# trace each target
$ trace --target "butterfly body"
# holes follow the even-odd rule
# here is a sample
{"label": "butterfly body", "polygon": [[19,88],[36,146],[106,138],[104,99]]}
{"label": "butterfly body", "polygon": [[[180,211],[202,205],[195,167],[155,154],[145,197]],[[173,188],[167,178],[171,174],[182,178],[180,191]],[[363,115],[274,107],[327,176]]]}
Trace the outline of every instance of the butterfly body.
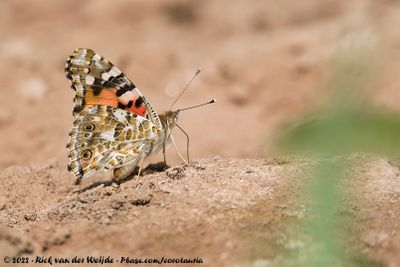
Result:
{"label": "butterfly body", "polygon": [[158,151],[165,146],[169,139],[171,130],[175,125],[180,111],[170,111],[158,115],[146,99],[129,79],[118,69],[91,49],[80,48],[75,50],[67,61],[65,69],[67,78],[72,82],[72,88],[76,94],[74,98],[74,110],[75,120],[69,135],[70,137],[67,145],[69,160],[68,169],[78,181],[95,173],[113,169],[115,179],[122,179],[132,173],[136,166],[140,164],[142,160],[151,154]]}

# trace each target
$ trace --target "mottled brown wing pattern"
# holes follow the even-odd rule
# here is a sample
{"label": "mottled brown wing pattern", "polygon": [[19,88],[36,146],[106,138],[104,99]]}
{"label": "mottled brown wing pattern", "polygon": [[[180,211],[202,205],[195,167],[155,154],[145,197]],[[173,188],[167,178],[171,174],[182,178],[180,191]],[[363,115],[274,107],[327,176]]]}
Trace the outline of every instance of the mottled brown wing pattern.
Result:
{"label": "mottled brown wing pattern", "polygon": [[102,171],[114,169],[127,165],[135,165],[154,150],[154,145],[158,144],[159,134],[157,127],[149,120],[145,118],[124,110],[108,106],[92,105],[85,108],[78,114],[72,128],[67,146],[69,153],[69,161],[68,168],[74,175],[79,180],[88,176],[97,171]]}
{"label": "mottled brown wing pattern", "polygon": [[75,116],[79,116],[79,113],[83,111],[86,106],[93,105],[102,105],[117,108],[128,111],[146,118],[152,122],[159,130],[163,127],[157,114],[151,105],[136,87],[118,68],[98,54],[96,54],[93,50],[85,48],[77,48],[67,60],[65,68],[66,76],[72,83],[72,88],[76,94],[74,98],[74,107],[73,112]]}

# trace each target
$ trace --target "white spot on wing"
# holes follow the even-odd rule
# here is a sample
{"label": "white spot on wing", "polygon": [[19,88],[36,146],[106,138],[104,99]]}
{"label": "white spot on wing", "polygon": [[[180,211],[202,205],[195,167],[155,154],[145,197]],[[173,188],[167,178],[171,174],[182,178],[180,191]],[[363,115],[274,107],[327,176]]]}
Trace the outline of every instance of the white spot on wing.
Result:
{"label": "white spot on wing", "polygon": [[114,66],[113,66],[111,70],[109,72],[110,75],[115,77],[121,74],[121,71]]}
{"label": "white spot on wing", "polygon": [[126,121],[125,115],[127,114],[122,110],[116,109],[114,111],[113,109],[113,114],[117,119],[118,121],[122,122]]}
{"label": "white spot on wing", "polygon": [[126,92],[122,95],[119,98],[123,104],[127,104],[128,102],[136,97],[136,94],[132,91],[128,91]]}
{"label": "white spot on wing", "polygon": [[85,80],[88,85],[92,85],[94,83],[95,79],[93,76],[88,75],[88,76],[85,77]]}
{"label": "white spot on wing", "polygon": [[90,120],[93,122],[100,122],[101,120],[101,118],[96,116],[92,116],[91,118],[90,116]]}
{"label": "white spot on wing", "polygon": [[137,116],[136,119],[137,123],[140,124],[146,119],[141,116]]}
{"label": "white spot on wing", "polygon": [[96,53],[93,57],[94,60],[101,60],[101,56],[97,54]]}
{"label": "white spot on wing", "polygon": [[102,79],[106,81],[111,77],[109,74],[110,73],[104,72],[101,74]]}
{"label": "white spot on wing", "polygon": [[103,132],[102,134],[101,132],[100,138],[104,139],[108,141],[114,141],[114,136],[112,132]]}

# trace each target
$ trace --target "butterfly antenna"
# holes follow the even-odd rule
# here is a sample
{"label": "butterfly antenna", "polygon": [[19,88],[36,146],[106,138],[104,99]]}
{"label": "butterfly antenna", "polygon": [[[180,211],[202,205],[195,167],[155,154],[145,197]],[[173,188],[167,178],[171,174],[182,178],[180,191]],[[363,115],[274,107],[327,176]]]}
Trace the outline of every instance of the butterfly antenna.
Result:
{"label": "butterfly antenna", "polygon": [[177,109],[180,111],[188,110],[196,108],[210,104],[212,104],[216,102],[216,99],[213,99],[209,101],[204,103],[192,106],[186,107],[187,108]]}
{"label": "butterfly antenna", "polygon": [[198,68],[196,72],[191,79],[186,85],[171,105],[169,109],[170,111],[172,108],[183,94],[188,88],[191,83],[195,78],[201,71],[201,68]]}
{"label": "butterfly antenna", "polygon": [[189,135],[182,129],[184,128],[180,127],[177,123],[176,125],[183,133],[186,136],[187,142],[186,150],[187,154],[187,162],[190,163],[189,152],[189,140],[190,142]]}

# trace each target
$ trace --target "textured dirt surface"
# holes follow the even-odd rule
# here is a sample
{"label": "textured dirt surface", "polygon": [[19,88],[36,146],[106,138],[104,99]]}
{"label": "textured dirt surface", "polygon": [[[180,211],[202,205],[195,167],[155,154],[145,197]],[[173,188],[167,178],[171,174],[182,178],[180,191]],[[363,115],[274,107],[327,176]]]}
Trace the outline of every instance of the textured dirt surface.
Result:
{"label": "textured dirt surface", "polygon": [[[312,163],[306,161],[276,159],[272,138],[285,124],[315,110],[326,103],[329,93],[324,86],[329,79],[337,49],[352,43],[353,29],[359,42],[374,48],[380,59],[375,85],[368,94],[369,101],[380,108],[399,111],[400,25],[400,6],[389,0],[341,0],[267,1],[263,0],[245,1],[145,1],[12,0],[0,2],[0,191],[0,256],[7,255],[97,256],[168,257],[202,257],[206,266],[260,266],[280,263],[284,257],[282,251],[289,251],[302,243],[290,239],[287,229],[290,224],[304,217],[306,207],[298,200],[299,190],[304,181],[300,178]],[[149,168],[139,180],[131,179],[119,185],[107,183],[100,185],[101,177],[89,179],[79,186],[73,185],[73,179],[66,169],[66,141],[72,122],[72,92],[63,70],[66,59],[77,46],[92,48],[118,66],[142,91],[158,111],[165,111],[199,66],[204,70],[175,107],[183,107],[216,98],[217,104],[181,114],[179,123],[191,136],[190,149],[192,159],[206,159],[184,168],[172,147],[167,152],[168,163],[173,167],[162,173]],[[362,159],[354,179],[349,182],[358,192],[344,214],[356,222],[355,229],[349,230],[349,248],[384,266],[400,266],[400,238],[399,233],[400,191],[398,166],[382,158]],[[183,155],[185,146],[185,137],[177,131],[175,137]],[[145,165],[160,161],[162,156],[158,154],[148,159]]]}
{"label": "textured dirt surface", "polygon": [[[38,256],[67,258],[93,256],[110,256],[117,260],[122,257],[141,258],[197,258],[201,258],[204,266],[273,266],[280,266],[285,260],[285,253],[296,251],[304,246],[304,240],[293,234],[292,226],[307,217],[307,205],[298,200],[300,189],[305,180],[303,175],[314,165],[312,161],[297,159],[227,160],[217,157],[212,160],[206,160],[195,162],[189,166],[179,165],[162,172],[154,171],[150,166],[139,180],[131,179],[120,184],[110,183],[97,184],[89,180],[77,187],[67,178],[67,172],[55,162],[37,166],[8,168],[0,174],[2,195],[0,199],[0,236],[1,256],[24,256],[33,261]],[[393,165],[386,159],[375,157],[365,157],[357,160],[355,175],[347,183],[355,195],[345,198],[346,207],[340,213],[354,223],[351,230],[343,229],[342,236],[349,244],[349,251],[362,256],[372,266],[398,266],[400,262],[400,226],[398,220],[400,213],[400,193],[399,168]],[[87,266],[82,263],[75,266]]]}
{"label": "textured dirt surface", "polygon": [[[268,255],[274,256],[279,246],[275,240],[280,234],[282,215],[278,207],[288,201],[290,190],[286,190],[287,185],[300,174],[290,165],[280,165],[274,161],[258,160],[224,160],[217,158],[213,160],[196,162],[189,166],[178,166],[168,169],[164,172],[153,172],[147,168],[147,173],[137,181],[133,179],[120,184],[100,185],[95,187],[89,182],[77,187],[64,177],[68,175],[61,167],[54,163],[37,167],[11,167],[2,172],[0,190],[5,193],[0,202],[2,206],[0,223],[6,226],[1,229],[0,240],[2,246],[12,246],[1,253],[5,255],[38,255],[68,257],[92,255],[96,256],[165,257],[198,257],[203,259],[206,266],[228,266],[251,258],[252,251],[260,245],[265,246]],[[17,244],[8,244],[7,233],[20,240]],[[272,229],[276,230],[274,234],[268,233]]]}

